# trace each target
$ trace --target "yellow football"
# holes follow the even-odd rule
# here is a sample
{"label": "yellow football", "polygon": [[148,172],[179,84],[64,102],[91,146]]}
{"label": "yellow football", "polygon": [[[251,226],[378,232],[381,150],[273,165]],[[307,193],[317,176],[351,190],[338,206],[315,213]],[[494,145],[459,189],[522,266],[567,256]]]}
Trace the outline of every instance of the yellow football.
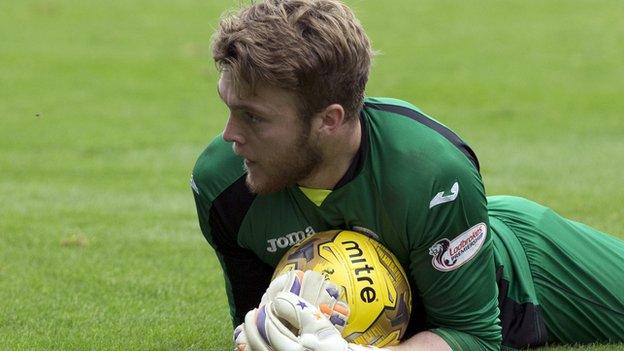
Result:
{"label": "yellow football", "polygon": [[381,347],[398,343],[407,328],[411,309],[411,294],[409,284],[404,271],[395,256],[376,240],[363,234],[343,229],[317,233],[289,249],[277,265],[273,278],[290,270],[313,270],[319,272],[341,289],[340,296],[350,306],[350,316],[342,334],[347,341],[365,345]]}

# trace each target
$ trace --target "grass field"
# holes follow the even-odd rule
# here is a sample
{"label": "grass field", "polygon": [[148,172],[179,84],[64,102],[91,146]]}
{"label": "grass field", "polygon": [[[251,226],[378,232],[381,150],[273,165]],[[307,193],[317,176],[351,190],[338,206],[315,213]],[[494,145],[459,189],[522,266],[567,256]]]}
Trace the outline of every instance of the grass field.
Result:
{"label": "grass field", "polygon": [[[188,178],[196,156],[223,125],[227,113],[215,94],[216,72],[210,59],[209,38],[220,13],[238,1],[129,1],[12,0],[0,2],[0,350],[229,350],[231,330],[218,262],[198,230]],[[469,1],[349,0],[367,29],[375,47],[382,52],[374,66],[367,94],[407,99],[460,133],[479,154],[488,194],[517,194],[545,203],[564,215],[624,237],[624,4],[621,0],[569,1]],[[616,346],[595,346],[587,350],[624,350]]]}

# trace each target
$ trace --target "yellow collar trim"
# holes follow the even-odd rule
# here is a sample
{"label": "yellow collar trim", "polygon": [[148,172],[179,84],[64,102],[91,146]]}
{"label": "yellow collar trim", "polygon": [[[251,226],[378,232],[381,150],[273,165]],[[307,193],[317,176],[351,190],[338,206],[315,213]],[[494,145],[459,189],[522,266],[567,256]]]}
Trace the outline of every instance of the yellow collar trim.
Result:
{"label": "yellow collar trim", "polygon": [[299,186],[300,190],[305,194],[308,199],[314,203],[317,207],[321,206],[321,205],[326,198],[331,194],[332,190],[322,189],[307,188],[305,187]]}

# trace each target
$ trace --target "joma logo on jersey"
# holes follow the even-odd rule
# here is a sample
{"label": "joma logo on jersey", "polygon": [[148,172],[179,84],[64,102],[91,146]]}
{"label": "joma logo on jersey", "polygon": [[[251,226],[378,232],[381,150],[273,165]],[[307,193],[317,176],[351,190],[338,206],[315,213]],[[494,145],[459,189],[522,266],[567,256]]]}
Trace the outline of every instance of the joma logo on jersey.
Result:
{"label": "joma logo on jersey", "polygon": [[278,248],[283,249],[292,246],[310,236],[311,236],[315,233],[314,229],[310,225],[301,231],[292,232],[280,237],[272,239],[267,240],[268,245],[266,249],[267,251],[272,253],[276,252]]}

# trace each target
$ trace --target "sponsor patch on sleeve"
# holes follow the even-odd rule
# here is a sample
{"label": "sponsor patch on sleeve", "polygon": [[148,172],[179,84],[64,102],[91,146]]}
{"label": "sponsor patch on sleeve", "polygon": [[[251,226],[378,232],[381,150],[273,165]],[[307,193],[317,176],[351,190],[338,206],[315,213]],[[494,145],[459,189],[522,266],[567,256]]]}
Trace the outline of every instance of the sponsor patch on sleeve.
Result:
{"label": "sponsor patch on sleeve", "polygon": [[444,272],[455,270],[472,259],[479,251],[485,241],[487,234],[487,227],[485,223],[479,223],[451,240],[445,238],[438,241],[429,248],[429,253],[432,257],[432,264],[435,269]]}

